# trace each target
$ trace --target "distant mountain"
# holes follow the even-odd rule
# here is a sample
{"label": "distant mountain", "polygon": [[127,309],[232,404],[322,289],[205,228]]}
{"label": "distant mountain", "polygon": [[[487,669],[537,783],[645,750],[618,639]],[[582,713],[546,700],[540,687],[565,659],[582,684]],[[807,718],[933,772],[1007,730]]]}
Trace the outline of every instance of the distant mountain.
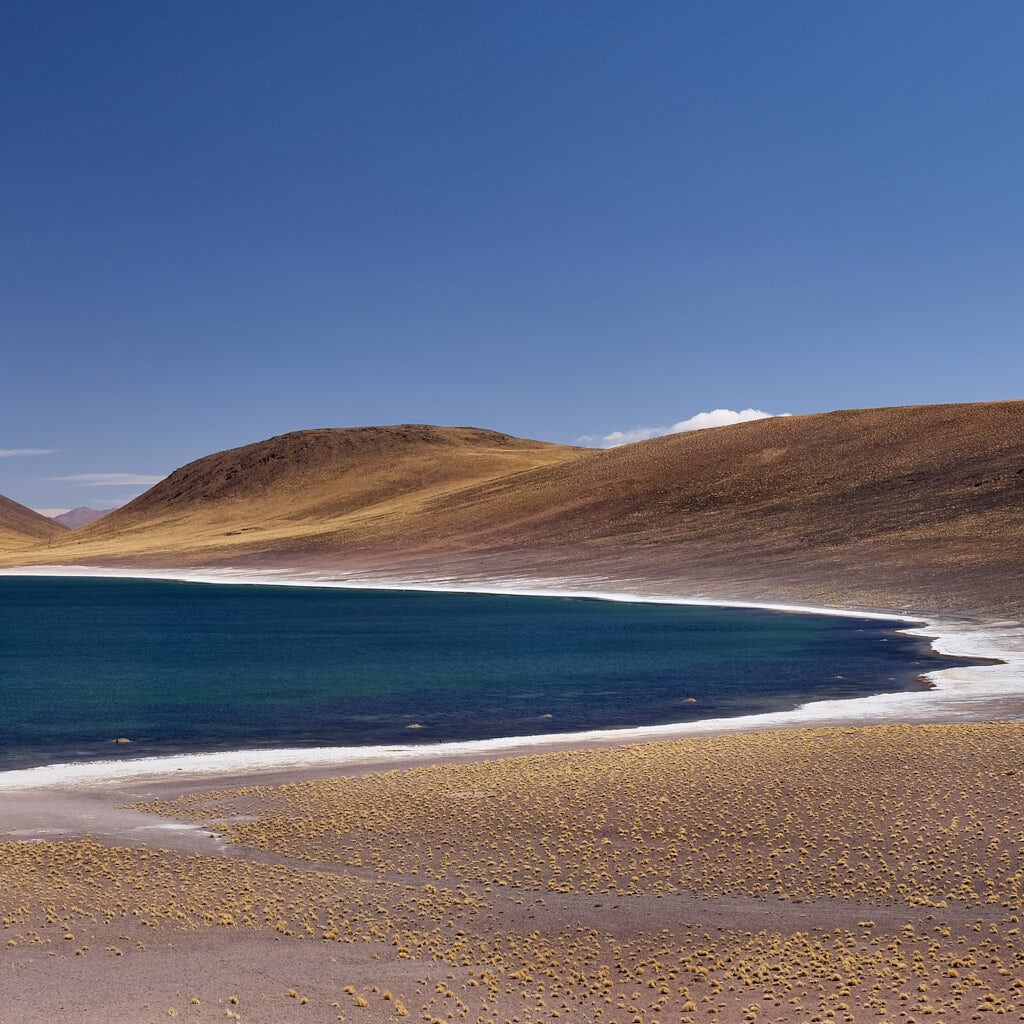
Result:
{"label": "distant mountain", "polygon": [[4,553],[22,549],[30,545],[60,537],[68,533],[66,527],[19,504],[5,497],[0,494],[0,552]]}
{"label": "distant mountain", "polygon": [[52,517],[54,521],[60,523],[70,529],[77,529],[108,515],[111,510],[98,510],[88,507],[78,507],[67,512]]}
{"label": "distant mountain", "polygon": [[1024,616],[1024,401],[856,410],[776,418],[655,438],[606,450],[581,449],[519,439],[485,430],[415,426],[301,431],[199,459],[172,474],[137,499],[58,542],[3,559],[4,565],[32,561],[176,566],[215,565],[341,571],[407,580],[496,581],[514,586],[527,579],[566,580],[593,590],[652,590],[709,596]]}

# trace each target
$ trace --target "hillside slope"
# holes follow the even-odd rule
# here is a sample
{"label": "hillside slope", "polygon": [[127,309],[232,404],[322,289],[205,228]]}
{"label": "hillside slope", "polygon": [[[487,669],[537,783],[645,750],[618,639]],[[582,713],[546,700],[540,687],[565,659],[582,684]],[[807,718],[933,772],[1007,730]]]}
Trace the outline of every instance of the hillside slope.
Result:
{"label": "hillside slope", "polygon": [[463,428],[402,427],[302,432],[208,457],[181,469],[128,506],[64,539],[19,555],[24,561],[129,563],[154,565],[219,564],[356,571],[407,579],[445,576],[459,579],[586,578],[593,587],[626,589],[641,580],[645,589],[737,597],[1024,614],[1024,401],[859,410],[772,419],[664,437],[603,451],[564,448]]}
{"label": "hillside slope", "polygon": [[1024,527],[1024,402],[858,410],[771,419],[663,437],[616,448],[552,471],[539,471],[517,482],[499,482],[461,494],[446,523],[499,542],[668,545],[713,541],[733,548],[824,549],[871,541],[966,541],[976,550],[1003,545]]}
{"label": "hillside slope", "polygon": [[584,572],[613,581],[662,581],[670,591],[737,597],[910,607],[945,611],[958,608],[1024,616],[1024,402],[856,410],[767,420],[659,438],[618,448],[512,483],[499,481],[464,492],[422,539],[430,549],[501,552],[509,572],[536,567],[553,576]]}
{"label": "hillside slope", "polygon": [[59,537],[68,532],[65,527],[0,494],[0,553],[16,551],[39,542]]}
{"label": "hillside slope", "polygon": [[517,474],[588,454],[577,449],[516,438],[484,429],[404,425],[400,426],[299,431],[208,456],[180,468],[131,503],[68,535],[63,542],[32,550],[31,560],[49,562],[141,557],[226,558],[246,553],[291,550],[334,550],[352,534],[384,544],[402,532],[404,521],[422,519],[424,507],[443,501],[451,492],[499,477],[513,480]]}

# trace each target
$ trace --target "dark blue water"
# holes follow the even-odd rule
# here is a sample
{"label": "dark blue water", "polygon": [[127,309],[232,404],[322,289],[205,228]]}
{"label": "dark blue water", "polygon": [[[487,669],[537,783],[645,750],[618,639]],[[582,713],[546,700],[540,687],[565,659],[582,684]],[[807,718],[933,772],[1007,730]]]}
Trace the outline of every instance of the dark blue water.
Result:
{"label": "dark blue water", "polygon": [[[748,610],[610,603],[595,600],[195,584],[115,579],[0,577],[0,768],[103,757],[270,746],[349,745],[474,739],[675,722],[783,710],[804,701],[918,688],[920,673],[955,663],[929,653],[926,641],[894,635],[898,623]],[[111,744],[118,736],[132,739],[131,747]]]}

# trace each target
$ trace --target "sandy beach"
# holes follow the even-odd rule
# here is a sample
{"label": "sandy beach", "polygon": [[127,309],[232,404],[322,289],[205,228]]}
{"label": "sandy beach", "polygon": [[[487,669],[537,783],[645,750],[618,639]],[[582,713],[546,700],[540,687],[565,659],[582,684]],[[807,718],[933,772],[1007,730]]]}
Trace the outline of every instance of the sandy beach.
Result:
{"label": "sandy beach", "polygon": [[[251,751],[43,767],[0,774],[3,1021],[292,1020],[571,1021],[829,1021],[953,1019],[990,1012],[1024,1016],[1024,943],[1020,943],[1022,759],[1021,643],[1017,623],[910,621],[944,653],[999,658],[999,663],[936,672],[933,690],[807,705],[792,712],[646,729],[400,748]],[[518,581],[516,592],[680,601],[676,598]],[[358,586],[368,581],[233,574],[237,582]],[[456,589],[457,581],[420,581],[417,588]],[[225,582],[225,573],[179,575]]]}

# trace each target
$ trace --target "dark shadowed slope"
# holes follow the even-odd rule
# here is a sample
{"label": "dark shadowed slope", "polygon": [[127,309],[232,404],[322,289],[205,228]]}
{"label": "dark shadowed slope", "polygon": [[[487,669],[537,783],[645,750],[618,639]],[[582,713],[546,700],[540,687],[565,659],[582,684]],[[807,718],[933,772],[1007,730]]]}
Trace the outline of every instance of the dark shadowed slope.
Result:
{"label": "dark shadowed slope", "polygon": [[19,550],[41,541],[59,537],[67,533],[67,528],[5,497],[0,494],[0,553]]}

